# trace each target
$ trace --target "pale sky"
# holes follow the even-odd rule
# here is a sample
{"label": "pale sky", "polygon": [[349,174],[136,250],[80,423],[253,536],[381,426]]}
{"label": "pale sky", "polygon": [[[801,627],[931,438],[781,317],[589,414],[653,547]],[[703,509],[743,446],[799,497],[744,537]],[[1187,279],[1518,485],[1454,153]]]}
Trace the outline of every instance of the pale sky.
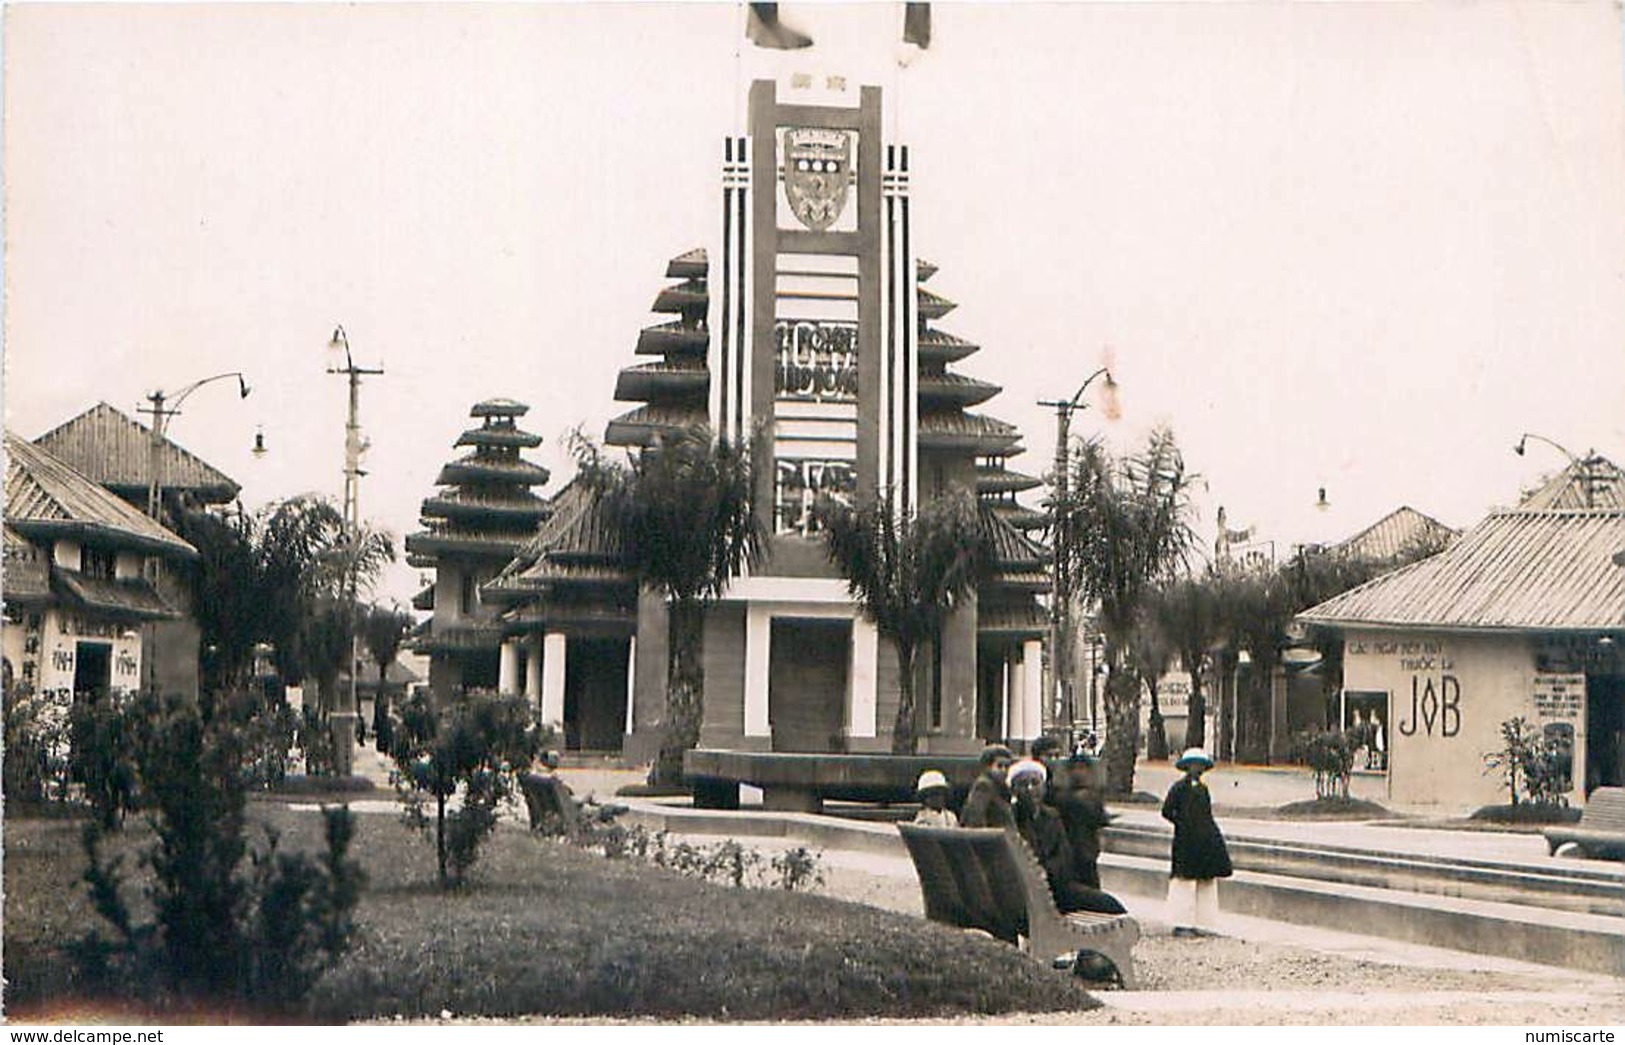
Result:
{"label": "pale sky", "polygon": [[[1510,448],[1524,430],[1625,462],[1625,94],[1620,5],[1616,4],[935,4],[933,47],[887,80],[889,125],[912,150],[915,243],[941,269],[929,286],[961,306],[938,325],[985,346],[956,369],[1005,388],[980,410],[1020,425],[1027,450],[1011,467],[1042,475],[1053,452],[1054,416],[1035,402],[1068,395],[1105,358],[1121,383],[1121,420],[1086,411],[1073,428],[1131,449],[1154,423],[1169,423],[1207,487],[1197,494],[1205,534],[1216,506],[1280,544],[1347,536],[1403,503],[1462,527],[1567,462],[1541,443],[1520,459]],[[345,325],[358,363],[387,369],[362,387],[362,421],[370,441],[362,514],[404,537],[476,400],[501,395],[525,401],[556,491],[570,472],[562,436],[579,424],[591,435],[634,404],[612,401],[616,372],[628,365],[669,257],[719,240],[721,139],[739,131],[750,55],[738,4],[485,6],[9,5],[5,13],[6,426],[30,439],[102,399],[133,415],[146,394],[227,370],[245,370],[255,392],[242,403],[227,381],[196,393],[169,435],[237,479],[249,508],[303,491],[342,494],[344,379],[323,373],[332,326]],[[809,13],[825,42],[872,23],[890,57],[901,4]],[[399,564],[382,594],[408,599],[419,572]],[[259,426],[272,453],[257,462],[247,452]],[[824,46],[813,61],[837,70],[847,55]],[[1333,508],[1312,509],[1323,485]]]}

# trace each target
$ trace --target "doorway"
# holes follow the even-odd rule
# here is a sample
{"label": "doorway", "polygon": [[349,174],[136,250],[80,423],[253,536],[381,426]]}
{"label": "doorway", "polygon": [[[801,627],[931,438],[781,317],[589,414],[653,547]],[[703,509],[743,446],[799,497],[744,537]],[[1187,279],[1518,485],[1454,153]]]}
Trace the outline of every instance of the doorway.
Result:
{"label": "doorway", "polygon": [[770,639],[768,709],[773,751],[792,752],[830,752],[843,750],[852,623],[845,619],[774,618],[771,623]]}
{"label": "doorway", "polygon": [[1625,685],[1625,675],[1596,675],[1587,675],[1586,696],[1586,713],[1585,792],[1587,796],[1598,786],[1625,786],[1625,769],[1622,765],[1622,748],[1625,744]]}
{"label": "doorway", "polygon": [[83,695],[93,700],[101,698],[109,692],[111,682],[112,648],[111,643],[82,641],[77,643],[75,659],[73,691],[76,697]]}

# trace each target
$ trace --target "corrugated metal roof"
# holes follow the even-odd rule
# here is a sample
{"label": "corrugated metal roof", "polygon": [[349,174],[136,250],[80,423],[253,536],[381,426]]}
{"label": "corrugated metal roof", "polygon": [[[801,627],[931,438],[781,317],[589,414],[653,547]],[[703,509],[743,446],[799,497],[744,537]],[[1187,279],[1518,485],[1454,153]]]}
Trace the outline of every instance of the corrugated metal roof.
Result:
{"label": "corrugated metal roof", "polygon": [[4,529],[3,595],[6,602],[36,602],[49,598],[50,590],[48,570],[43,551],[35,544],[8,525]]}
{"label": "corrugated metal roof", "polygon": [[1625,509],[1625,472],[1606,458],[1595,454],[1588,454],[1545,482],[1521,500],[1518,507],[1525,510],[1585,509]]}
{"label": "corrugated metal roof", "polygon": [[1456,536],[1457,531],[1408,506],[1402,506],[1353,536],[1337,545],[1336,549],[1345,555],[1373,562],[1391,560],[1423,541],[1437,540],[1444,541]]}
{"label": "corrugated metal roof", "polygon": [[1610,560],[1625,543],[1625,511],[1506,511],[1493,514],[1439,554],[1377,578],[1299,614],[1301,621],[1339,625],[1377,625],[1446,628],[1548,630],[1625,630],[1625,570]]}
{"label": "corrugated metal roof", "polygon": [[9,432],[4,436],[7,455],[5,490],[6,498],[5,521],[25,535],[69,534],[114,547],[126,547],[168,556],[196,557],[196,549],[103,487],[43,449]]}
{"label": "corrugated metal roof", "polygon": [[[132,495],[146,491],[150,484],[151,428],[102,401],[33,441],[92,481]],[[221,503],[235,498],[241,489],[236,482],[165,436],[161,445],[160,473],[164,488],[186,490],[206,502]]]}

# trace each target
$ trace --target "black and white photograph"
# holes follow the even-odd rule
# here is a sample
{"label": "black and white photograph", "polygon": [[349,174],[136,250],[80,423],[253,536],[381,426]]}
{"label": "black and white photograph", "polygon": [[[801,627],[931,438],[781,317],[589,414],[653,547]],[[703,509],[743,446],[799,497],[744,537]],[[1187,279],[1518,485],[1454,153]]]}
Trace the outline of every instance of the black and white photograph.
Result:
{"label": "black and white photograph", "polygon": [[29,3],[3,5],[4,463],[1,1019],[21,1029],[124,1027],[128,1042],[192,1041],[193,1028],[319,1025],[355,1034],[535,1027],[593,1035],[854,1025],[925,1037],[1034,1026],[1170,1041],[1185,1028],[1309,1027],[1337,1038],[1421,1026],[1596,1043],[1625,1021],[1625,16],[1621,2],[969,2]]}

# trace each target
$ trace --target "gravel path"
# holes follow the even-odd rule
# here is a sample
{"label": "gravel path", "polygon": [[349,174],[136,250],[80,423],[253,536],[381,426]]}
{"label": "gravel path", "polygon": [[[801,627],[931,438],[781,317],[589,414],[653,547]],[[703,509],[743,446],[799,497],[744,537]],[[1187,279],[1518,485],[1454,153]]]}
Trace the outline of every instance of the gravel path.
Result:
{"label": "gravel path", "polygon": [[[1175,938],[1152,916],[1141,917],[1144,934],[1134,951],[1142,989],[1132,992],[1102,991],[1105,1008],[1089,1013],[998,1018],[990,1023],[1118,1025],[1414,1025],[1462,1024],[1546,1027],[1617,1026],[1625,1022],[1625,980],[1499,959],[1464,957],[1458,953],[1386,944],[1360,951],[1358,938],[1337,938],[1335,952],[1304,945],[1335,938],[1338,934],[1304,933],[1304,943],[1290,941],[1294,929],[1270,922],[1269,938]],[[918,885],[908,860],[837,851],[822,852],[823,895],[919,916],[923,913]],[[750,844],[770,856],[785,844],[757,839]],[[697,837],[690,840],[702,844],[718,839]]]}

